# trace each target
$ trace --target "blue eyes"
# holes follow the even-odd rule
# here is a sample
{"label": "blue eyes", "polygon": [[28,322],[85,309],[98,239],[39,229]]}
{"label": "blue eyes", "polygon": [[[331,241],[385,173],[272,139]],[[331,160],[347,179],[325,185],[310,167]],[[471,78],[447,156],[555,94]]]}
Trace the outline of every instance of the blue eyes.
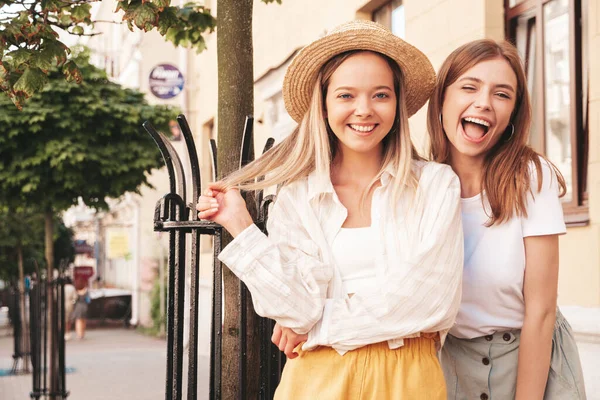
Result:
{"label": "blue eyes", "polygon": [[[390,97],[390,95],[386,93],[378,93],[374,95],[374,98],[381,99],[386,99]],[[343,94],[339,94],[337,97],[341,99],[349,99],[353,97],[351,94],[345,93],[341,93]]]}

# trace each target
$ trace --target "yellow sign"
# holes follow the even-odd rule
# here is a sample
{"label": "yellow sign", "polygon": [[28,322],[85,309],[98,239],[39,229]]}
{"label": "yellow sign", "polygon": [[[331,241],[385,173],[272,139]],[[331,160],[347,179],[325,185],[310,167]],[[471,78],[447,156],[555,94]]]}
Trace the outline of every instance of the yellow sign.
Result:
{"label": "yellow sign", "polygon": [[107,258],[112,259],[122,258],[126,257],[129,253],[129,237],[125,230],[120,230],[112,229],[107,231],[107,243],[106,252]]}

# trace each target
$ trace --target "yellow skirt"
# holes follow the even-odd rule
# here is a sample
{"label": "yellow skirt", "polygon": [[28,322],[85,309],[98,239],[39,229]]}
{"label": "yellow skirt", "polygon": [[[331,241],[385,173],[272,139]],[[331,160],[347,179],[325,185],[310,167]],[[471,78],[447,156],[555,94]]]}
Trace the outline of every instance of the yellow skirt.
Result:
{"label": "yellow skirt", "polygon": [[446,400],[446,388],[443,373],[437,357],[434,339],[422,337],[404,340],[404,346],[393,350],[389,349],[387,342],[370,345],[348,352],[342,356],[330,347],[320,347],[312,351],[302,351],[299,345],[297,349],[298,357],[287,361],[282,374],[281,381],[275,393],[275,400],[305,399],[316,400],[385,400],[389,399],[416,400]]}

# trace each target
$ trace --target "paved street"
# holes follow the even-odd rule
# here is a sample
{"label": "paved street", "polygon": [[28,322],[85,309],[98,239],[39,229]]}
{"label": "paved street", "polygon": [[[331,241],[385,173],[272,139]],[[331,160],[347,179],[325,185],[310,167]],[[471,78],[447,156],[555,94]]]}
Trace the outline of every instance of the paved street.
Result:
{"label": "paved street", "polygon": [[[76,369],[67,375],[67,386],[71,393],[68,400],[157,400],[164,399],[164,379],[166,346],[165,341],[141,335],[134,330],[114,329],[97,329],[88,331],[88,335],[84,341],[74,340],[67,342],[67,366]],[[579,346],[584,371],[588,400],[600,400],[600,343],[581,342]],[[5,400],[28,400],[31,387],[31,375],[0,377],[0,399]],[[11,332],[2,324],[6,322],[6,317],[0,311],[0,369],[10,369],[12,362],[12,337],[8,336]],[[199,399],[207,399],[208,378],[208,359],[202,356],[199,360]]]}
{"label": "paved street", "polygon": [[[66,366],[76,370],[67,374],[67,387],[70,392],[69,400],[164,400],[166,353],[166,342],[139,334],[135,330],[115,329],[95,329],[88,331],[85,340],[70,340],[67,344]],[[0,376],[0,400],[28,400],[32,382],[31,374],[18,376]],[[10,369],[12,362],[13,343],[8,330],[0,327],[0,369]],[[208,387],[208,358],[199,357],[199,399],[206,399]],[[0,315],[0,326],[3,322]]]}

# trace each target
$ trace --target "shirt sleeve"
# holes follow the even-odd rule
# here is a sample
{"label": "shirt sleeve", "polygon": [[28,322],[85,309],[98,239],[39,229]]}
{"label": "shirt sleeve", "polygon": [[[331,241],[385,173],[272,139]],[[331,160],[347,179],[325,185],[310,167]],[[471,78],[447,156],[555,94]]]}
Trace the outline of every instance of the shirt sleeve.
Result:
{"label": "shirt sleeve", "polygon": [[380,287],[375,290],[358,292],[348,299],[328,299],[324,307],[323,318],[311,331],[303,349],[309,350],[319,345],[330,346],[339,351],[347,351],[362,346],[392,339],[415,336],[420,332],[442,332],[442,336],[453,325],[460,303],[463,262],[463,235],[460,208],[460,185],[458,179],[447,166],[421,178],[419,185],[425,197],[419,233],[418,247],[409,259],[385,275]]}
{"label": "shirt sleeve", "polygon": [[242,232],[220,253],[219,258],[241,280],[245,283],[251,293],[255,311],[263,317],[274,319],[283,326],[288,327],[301,334],[308,332],[321,318],[328,285],[333,275],[332,266],[321,261],[319,247],[311,238],[302,222],[303,218],[300,214],[302,207],[298,207],[298,201],[288,187],[282,187],[270,212],[268,223],[269,237],[262,233],[256,225],[252,225]]}
{"label": "shirt sleeve", "polygon": [[562,234],[566,233],[566,228],[564,220],[562,205],[559,196],[559,190],[558,179],[554,171],[546,161],[541,158],[542,186],[538,192],[538,185],[539,179],[537,170],[532,164],[531,169],[531,193],[527,193],[527,217],[521,218],[522,224],[523,237]]}

